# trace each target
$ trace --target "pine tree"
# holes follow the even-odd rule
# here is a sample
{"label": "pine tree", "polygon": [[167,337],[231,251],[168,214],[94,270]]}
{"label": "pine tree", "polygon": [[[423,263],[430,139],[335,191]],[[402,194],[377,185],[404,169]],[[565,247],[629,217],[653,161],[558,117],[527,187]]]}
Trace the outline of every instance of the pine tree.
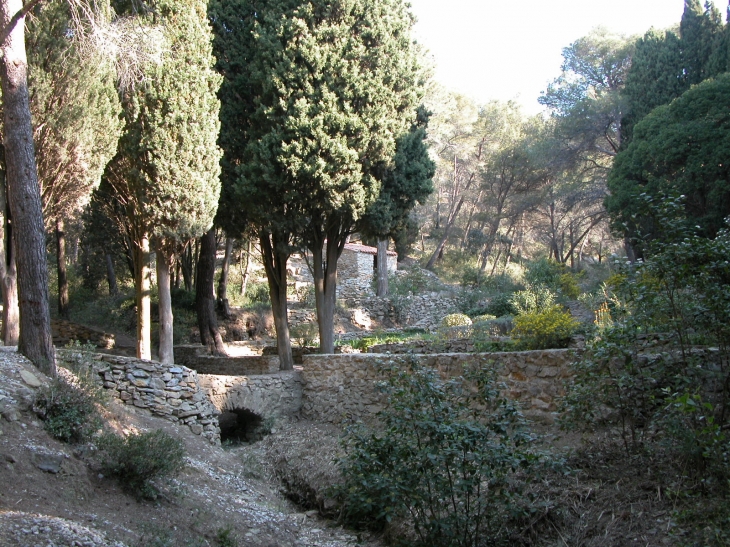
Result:
{"label": "pine tree", "polygon": [[137,355],[142,358],[150,358],[149,292],[150,288],[150,239],[154,238],[156,243],[161,314],[160,357],[166,363],[172,359],[172,316],[169,299],[169,269],[173,250],[178,243],[205,233],[212,224],[220,192],[219,167],[220,151],[216,144],[219,127],[219,101],[215,96],[221,79],[212,69],[211,35],[207,20],[204,2],[197,0],[158,0],[145,5],[148,22],[163,28],[167,48],[162,63],[147,66],[144,81],[123,97],[125,127],[117,155],[107,168],[106,175],[126,208],[132,229],[137,300]]}

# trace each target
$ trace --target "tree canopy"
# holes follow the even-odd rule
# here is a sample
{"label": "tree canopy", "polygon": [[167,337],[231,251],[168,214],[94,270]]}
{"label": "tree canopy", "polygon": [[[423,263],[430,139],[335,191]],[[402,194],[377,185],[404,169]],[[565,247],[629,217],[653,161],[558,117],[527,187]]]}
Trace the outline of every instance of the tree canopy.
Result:
{"label": "tree canopy", "polygon": [[684,194],[686,212],[689,222],[700,226],[703,236],[713,237],[724,224],[724,219],[730,212],[730,74],[724,74],[713,80],[708,80],[690,89],[670,104],[658,107],[635,126],[632,143],[617,156],[608,181],[611,194],[606,201],[606,206],[613,220],[613,226],[618,232],[628,228],[629,233],[647,232],[656,237],[661,233],[661,227],[653,224],[639,209],[641,203],[640,194],[647,194],[656,198],[667,195]]}

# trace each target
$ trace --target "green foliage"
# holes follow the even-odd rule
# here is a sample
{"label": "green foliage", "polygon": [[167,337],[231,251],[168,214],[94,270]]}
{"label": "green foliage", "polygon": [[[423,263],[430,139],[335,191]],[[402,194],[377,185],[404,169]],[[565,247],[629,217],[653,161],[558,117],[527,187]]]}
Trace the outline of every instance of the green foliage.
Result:
{"label": "green foliage", "polygon": [[106,433],[100,436],[97,443],[102,455],[102,472],[115,478],[126,491],[139,498],[156,499],[159,493],[152,481],[171,476],[179,472],[184,465],[185,451],[182,442],[161,430],[156,430],[151,432],[133,433],[125,437],[120,437],[112,433]]}
{"label": "green foliage", "polygon": [[195,291],[188,291],[183,288],[171,288],[171,301],[173,309],[178,310],[184,310],[192,312],[196,312]]}
{"label": "green foliage", "polygon": [[528,285],[524,290],[518,291],[509,297],[510,305],[517,315],[526,314],[537,313],[550,308],[554,305],[556,297],[554,293],[547,287],[543,285]]}
{"label": "green foliage", "polygon": [[399,273],[389,273],[389,292],[391,296],[405,296],[421,294],[425,292],[439,290],[441,286],[437,278],[427,271],[417,267],[407,270],[399,270]]}
{"label": "green foliage", "polygon": [[458,313],[455,313],[444,316],[439,324],[443,327],[449,327],[470,326],[472,323],[472,321],[467,315]]}
{"label": "green foliage", "polygon": [[[666,199],[659,204],[650,204],[666,235],[665,241],[646,244],[651,258],[637,265],[615,264],[619,273],[610,280],[610,321],[588,348],[584,357],[575,367],[575,381],[566,400],[566,425],[591,427],[600,423],[618,424],[627,449],[644,442],[649,436],[670,438],[672,446],[683,448],[687,460],[715,459],[718,466],[723,467],[722,444],[728,442],[717,435],[726,427],[728,412],[730,325],[730,234],[723,229],[714,240],[702,237],[687,228],[682,200]],[[715,347],[717,351],[693,349],[695,343]],[[716,465],[708,461],[702,464],[708,468]]]}
{"label": "green foliage", "polygon": [[570,312],[566,311],[559,305],[551,305],[541,309],[520,314],[514,318],[514,327],[510,334],[515,340],[518,348],[528,350],[546,349],[567,347],[578,326],[578,322],[571,316]]}
{"label": "green foliage", "polygon": [[513,303],[513,294],[505,293],[500,293],[491,297],[483,311],[489,314],[499,317],[516,315],[519,312]]}
{"label": "green foliage", "polygon": [[724,219],[730,212],[730,192],[727,182],[730,178],[730,162],[728,156],[730,143],[730,75],[725,74],[691,88],[670,104],[656,108],[635,126],[632,143],[617,155],[608,179],[610,194],[605,203],[615,231],[631,235],[635,239],[648,236],[663,239],[668,237],[660,218],[655,215],[660,209],[647,207],[647,202],[641,195],[648,195],[659,203],[668,195],[685,194],[684,208],[689,226],[700,226],[702,235],[713,238],[724,225]]}
{"label": "green foliage", "polygon": [[116,193],[125,204],[136,242],[140,235],[154,235],[172,241],[182,241],[199,236],[209,229],[216,211],[220,189],[220,150],[216,143],[220,128],[219,115],[220,103],[215,94],[222,78],[213,71],[214,60],[211,48],[211,34],[205,14],[205,2],[198,0],[154,0],[144,14],[147,23],[161,27],[167,46],[161,63],[148,63],[145,67],[145,78],[123,97],[125,127],[117,155],[107,167],[106,174]]}
{"label": "green foliage", "polygon": [[[105,166],[115,153],[121,128],[119,99],[115,87],[115,73],[110,60],[89,50],[81,53],[71,31],[71,10],[68,3],[61,2],[47,5],[33,11],[33,16],[27,19],[26,50],[28,54],[28,80],[37,164],[45,221],[50,224],[57,219],[68,220],[70,215],[77,213],[99,181]],[[109,10],[109,2],[99,2],[96,9]]]}
{"label": "green foliage", "polygon": [[388,396],[387,407],[377,415],[384,426],[375,433],[356,427],[350,429],[345,444],[347,455],[340,462],[345,482],[337,491],[344,504],[343,515],[348,522],[358,526],[381,528],[394,520],[407,519],[416,538],[401,537],[401,544],[439,547],[491,545],[509,545],[508,522],[522,511],[519,484],[515,479],[517,470],[527,471],[537,460],[527,447],[531,438],[522,430],[523,420],[513,403],[500,395],[492,372],[481,370],[465,370],[462,377],[442,380],[434,370],[422,368],[412,361],[407,370],[382,367],[388,379],[382,386]]}
{"label": "green foliage", "polygon": [[559,284],[560,277],[568,271],[567,266],[558,262],[546,258],[542,258],[528,265],[524,274],[525,282],[531,285],[542,285],[550,287],[554,287]]}
{"label": "green foliage", "polygon": [[423,204],[428,196],[433,193],[434,187],[432,179],[435,173],[435,165],[429,156],[429,152],[426,142],[426,129],[430,115],[423,106],[418,109],[416,119],[409,131],[397,138],[392,169],[387,169],[381,178],[382,186],[378,197],[368,208],[359,224],[361,233],[379,238],[391,237],[407,226],[410,212],[417,203]]}
{"label": "green foliage", "polygon": [[102,422],[97,406],[97,400],[93,392],[89,393],[78,383],[72,383],[60,377],[51,381],[49,385],[39,388],[33,408],[38,415],[43,421],[45,429],[55,438],[68,443],[81,443],[89,440],[94,433],[100,428]]}
{"label": "green foliage", "polygon": [[301,347],[309,347],[314,346],[318,339],[319,334],[317,322],[307,322],[291,326],[290,329],[290,337]]}
{"label": "green foliage", "polygon": [[258,304],[270,304],[270,296],[268,282],[252,282],[247,284],[245,297],[248,306],[254,306]]}

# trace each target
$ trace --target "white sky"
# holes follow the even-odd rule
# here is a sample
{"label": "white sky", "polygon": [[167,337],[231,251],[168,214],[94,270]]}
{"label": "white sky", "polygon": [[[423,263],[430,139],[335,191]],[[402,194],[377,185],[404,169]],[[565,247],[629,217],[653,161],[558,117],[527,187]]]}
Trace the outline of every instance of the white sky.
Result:
{"label": "white sky", "polygon": [[[416,39],[430,51],[436,63],[436,79],[446,87],[472,97],[481,103],[494,99],[518,101],[527,113],[537,113],[542,107],[537,102],[538,95],[560,72],[562,49],[597,26],[603,26],[612,31],[625,35],[644,34],[651,26],[662,30],[680,22],[685,0],[419,0],[409,0],[418,21],[414,29]],[[715,4],[724,13],[726,0],[716,0]]]}

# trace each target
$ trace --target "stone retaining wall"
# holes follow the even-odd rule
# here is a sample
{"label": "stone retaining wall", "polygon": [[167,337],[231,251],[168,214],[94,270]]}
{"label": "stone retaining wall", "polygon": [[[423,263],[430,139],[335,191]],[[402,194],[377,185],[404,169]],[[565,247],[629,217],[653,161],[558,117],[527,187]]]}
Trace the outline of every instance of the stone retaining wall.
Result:
{"label": "stone retaining wall", "polygon": [[90,342],[100,348],[109,349],[115,347],[115,335],[103,331],[99,329],[94,329],[62,319],[52,319],[51,324],[53,343],[56,347],[63,347],[67,345],[72,341],[77,341],[85,344]]}
{"label": "stone retaining wall", "polygon": [[220,444],[220,430],[216,416],[218,412],[201,389],[196,371],[182,365],[165,365],[157,362],[104,354],[97,354],[58,348],[57,353],[59,359],[69,362],[84,363],[89,362],[98,375],[99,381],[109,392],[112,396],[127,405],[144,410],[173,422],[186,424],[194,434],[201,435],[214,444]]}
{"label": "stone retaining wall", "polygon": [[213,356],[206,354],[206,349],[201,346],[174,346],[174,359],[176,364],[185,366],[195,370],[200,374],[214,374],[234,376],[242,376],[268,374],[277,372],[280,366],[279,359],[277,355],[252,355],[228,357],[222,356]]}
{"label": "stone retaining wall", "polygon": [[507,385],[507,395],[521,403],[525,415],[533,420],[545,423],[553,423],[557,409],[556,398],[563,394],[563,383],[569,375],[568,364],[574,360],[574,352],[570,350],[546,350],[538,351],[482,354],[396,355],[371,354],[325,355],[305,355],[302,377],[302,416],[315,421],[339,423],[356,420],[367,420],[383,407],[385,395],[377,390],[377,383],[385,379],[377,366],[384,363],[405,367],[411,358],[423,366],[435,368],[445,377],[461,374],[464,366],[475,367],[494,367],[500,380]]}
{"label": "stone retaining wall", "polygon": [[297,371],[288,371],[275,374],[247,377],[200,374],[199,379],[201,388],[207,395],[209,399],[219,412],[240,409],[246,409],[264,418],[275,418],[281,416],[290,416],[298,414],[301,408],[302,400],[302,386],[301,373]]}
{"label": "stone retaining wall", "polygon": [[420,328],[427,330],[436,330],[444,316],[457,311],[457,299],[449,294],[435,293],[431,293],[424,295],[416,295],[393,298],[389,297],[351,298],[346,300],[347,308],[358,309],[367,314],[372,319],[376,319],[381,323],[385,320],[405,326]]}
{"label": "stone retaining wall", "polygon": [[405,342],[399,342],[380,344],[374,345],[368,348],[368,353],[384,354],[388,353],[393,354],[422,354],[445,353],[474,353],[476,350],[474,342],[471,338],[460,338],[451,340],[416,340]]}

